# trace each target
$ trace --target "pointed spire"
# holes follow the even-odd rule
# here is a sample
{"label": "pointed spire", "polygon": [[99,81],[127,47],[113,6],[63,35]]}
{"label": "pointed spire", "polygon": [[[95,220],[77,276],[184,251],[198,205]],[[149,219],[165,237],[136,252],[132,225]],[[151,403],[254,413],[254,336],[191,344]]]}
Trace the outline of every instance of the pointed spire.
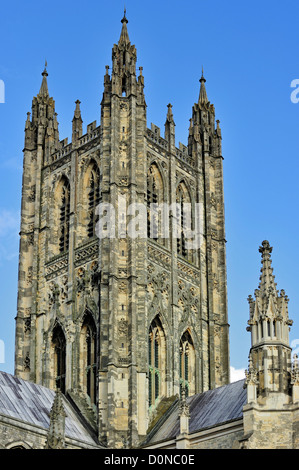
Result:
{"label": "pointed spire", "polygon": [[124,10],[124,15],[121,21],[122,25],[122,29],[119,41],[119,45],[120,43],[124,43],[126,44],[130,43],[127,27],[128,19],[127,21],[126,14],[126,7]]}
{"label": "pointed spire", "polygon": [[202,68],[202,75],[199,81],[200,81],[201,85],[200,87],[199,102],[198,100],[199,105],[205,105],[209,103],[205,86],[206,79],[204,78],[203,67]]}
{"label": "pointed spire", "polygon": [[189,406],[186,399],[186,394],[185,387],[182,387],[181,392],[181,396],[179,404],[179,408],[180,426],[180,433],[183,434],[188,434],[189,432],[189,425],[190,413]]}
{"label": "pointed spire", "polygon": [[40,88],[39,95],[45,96],[49,96],[48,90],[47,79],[48,74],[47,69],[47,61],[45,61],[45,66],[43,71],[41,75],[43,76],[42,83]]}
{"label": "pointed spire", "polygon": [[276,289],[275,277],[273,274],[272,262],[271,258],[272,248],[267,240],[264,240],[259,248],[259,252],[262,254],[262,266],[261,271],[260,282],[259,287],[261,296],[267,296],[271,293],[273,294],[277,294]]}

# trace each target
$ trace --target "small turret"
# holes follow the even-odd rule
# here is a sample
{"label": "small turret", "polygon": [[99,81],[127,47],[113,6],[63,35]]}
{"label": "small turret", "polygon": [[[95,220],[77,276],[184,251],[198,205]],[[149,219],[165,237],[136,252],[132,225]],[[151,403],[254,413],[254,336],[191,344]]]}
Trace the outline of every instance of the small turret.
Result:
{"label": "small turret", "polygon": [[[255,299],[251,296],[248,297],[250,309],[250,317],[247,330],[251,332],[250,364],[247,374],[247,378],[252,377],[256,373],[257,398],[261,400],[278,393],[285,394],[286,400],[290,392],[291,350],[289,343],[289,328],[292,324],[292,320],[289,319],[288,312],[288,299],[283,289],[279,292],[276,288],[275,277],[274,278],[271,258],[272,248],[266,239],[258,249],[262,256],[262,266],[259,287],[255,291]],[[248,385],[253,383],[249,380]]]}

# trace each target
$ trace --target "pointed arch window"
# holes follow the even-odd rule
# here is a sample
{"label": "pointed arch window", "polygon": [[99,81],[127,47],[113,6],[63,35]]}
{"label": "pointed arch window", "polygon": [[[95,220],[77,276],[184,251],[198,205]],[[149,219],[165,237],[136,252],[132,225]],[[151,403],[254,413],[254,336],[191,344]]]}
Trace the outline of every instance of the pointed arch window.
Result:
{"label": "pointed arch window", "polygon": [[161,175],[157,165],[153,163],[150,167],[148,171],[147,178],[147,236],[157,241],[159,237],[160,227],[159,218],[157,214],[153,215],[151,212],[151,204],[160,204],[163,200],[163,184]]}
{"label": "pointed arch window", "polygon": [[186,237],[186,227],[192,229],[191,225],[192,223],[191,204],[191,200],[188,192],[186,187],[185,187],[184,183],[179,183],[176,193],[177,213],[177,253],[186,258],[188,257],[188,253],[186,245],[187,240]]}
{"label": "pointed arch window", "polygon": [[52,343],[54,348],[54,370],[56,387],[61,390],[62,393],[65,393],[66,367],[66,342],[64,334],[60,325],[56,325],[53,331]]}
{"label": "pointed arch window", "polygon": [[97,337],[95,324],[90,314],[86,315],[86,316],[82,326],[81,337],[81,345],[83,365],[82,370],[82,376],[83,388],[86,393],[89,397],[92,403],[96,404],[96,381],[97,369],[96,365],[97,351]]}
{"label": "pointed arch window", "polygon": [[69,234],[70,212],[70,185],[68,180],[64,180],[61,191],[59,215],[60,230],[59,241],[59,252],[63,252],[69,249]]}
{"label": "pointed arch window", "polygon": [[149,362],[149,407],[155,406],[157,402],[165,393],[165,378],[166,350],[165,335],[160,321],[157,316],[152,323],[149,330],[148,356]]}
{"label": "pointed arch window", "polygon": [[88,237],[92,237],[95,236],[96,222],[97,224],[96,208],[99,203],[100,197],[100,175],[98,166],[94,163],[91,170],[89,179],[88,190],[88,228],[87,226]]}
{"label": "pointed arch window", "polygon": [[190,334],[187,330],[181,338],[180,343],[180,394],[184,388],[186,397],[191,394],[195,393],[194,374],[195,368],[195,352],[193,342],[191,338]]}

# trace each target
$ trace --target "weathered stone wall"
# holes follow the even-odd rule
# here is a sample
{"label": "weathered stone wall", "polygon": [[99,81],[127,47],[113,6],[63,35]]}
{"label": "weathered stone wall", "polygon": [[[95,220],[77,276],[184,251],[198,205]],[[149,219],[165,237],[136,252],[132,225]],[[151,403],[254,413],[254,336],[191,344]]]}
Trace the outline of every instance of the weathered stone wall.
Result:
{"label": "weathered stone wall", "polygon": [[243,447],[250,449],[289,449],[298,448],[298,407],[291,405],[285,405],[286,410],[278,409],[260,409],[257,407],[248,405],[245,407],[244,418],[244,438],[249,437],[243,441]]}
{"label": "weathered stone wall", "polygon": [[233,449],[239,447],[239,439],[241,439],[243,432],[241,430],[233,432],[228,432],[221,435],[205,439],[198,442],[191,442],[190,449]]}

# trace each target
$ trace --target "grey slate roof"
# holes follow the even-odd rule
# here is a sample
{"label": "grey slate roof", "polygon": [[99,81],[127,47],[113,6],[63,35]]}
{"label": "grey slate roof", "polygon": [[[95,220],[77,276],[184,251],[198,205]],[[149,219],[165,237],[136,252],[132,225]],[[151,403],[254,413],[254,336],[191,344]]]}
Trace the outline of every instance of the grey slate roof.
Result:
{"label": "grey slate roof", "polygon": [[[246,403],[246,389],[244,389],[244,379],[221,387],[188,397],[186,402],[189,406],[190,415],[189,426],[189,433],[195,432],[227,422],[242,418],[243,414],[243,407]],[[179,409],[179,403],[178,401],[163,423],[157,423],[147,444],[173,438],[180,434]]]}
{"label": "grey slate roof", "polygon": [[[55,395],[55,391],[42,386],[22,379],[2,371],[0,371],[0,414],[17,419],[29,424],[41,427],[48,430],[50,421],[49,415]],[[66,398],[63,396],[63,403],[66,414],[65,425],[65,436],[74,439],[81,441],[89,445],[97,445],[88,429],[84,425]]]}

